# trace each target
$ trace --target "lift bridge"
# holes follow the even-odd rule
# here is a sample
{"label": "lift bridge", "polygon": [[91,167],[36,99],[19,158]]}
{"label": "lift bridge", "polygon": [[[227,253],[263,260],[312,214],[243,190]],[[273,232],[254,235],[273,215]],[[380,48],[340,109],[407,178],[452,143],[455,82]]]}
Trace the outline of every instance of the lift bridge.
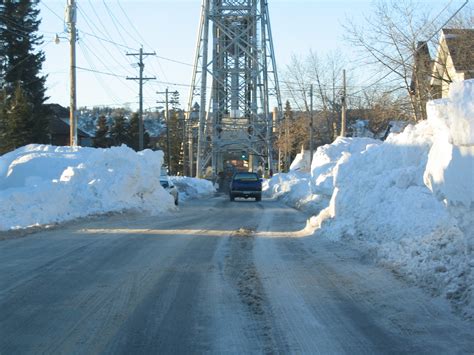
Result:
{"label": "lift bridge", "polygon": [[[199,109],[195,112],[196,124],[197,148],[195,146],[193,137],[190,133],[189,150],[190,172],[193,176],[193,162],[195,158],[196,177],[203,177],[206,171],[214,176],[226,169],[231,162],[241,161],[250,172],[260,169],[272,170],[272,139],[274,116],[282,113],[282,106],[275,60],[267,0],[203,0],[193,73],[188,106],[189,114],[199,105]],[[188,126],[192,124],[188,114]],[[270,105],[276,109],[270,111]]]}

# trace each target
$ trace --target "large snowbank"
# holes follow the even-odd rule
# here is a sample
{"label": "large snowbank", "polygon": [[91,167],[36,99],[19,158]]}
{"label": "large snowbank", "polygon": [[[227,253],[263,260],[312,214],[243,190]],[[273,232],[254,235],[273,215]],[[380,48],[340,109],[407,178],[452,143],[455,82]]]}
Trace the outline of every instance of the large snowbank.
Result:
{"label": "large snowbank", "polygon": [[474,109],[474,79],[454,84],[447,99],[431,101],[428,105],[428,120],[407,128],[400,134],[389,136],[385,142],[369,139],[338,139],[333,144],[318,148],[313,158],[310,177],[301,177],[299,182],[294,173],[277,175],[267,184],[267,190],[272,196],[282,198],[296,206],[302,201],[320,199],[320,208],[310,220],[317,235],[340,240],[353,240],[369,250],[379,262],[389,266],[436,294],[445,296],[467,317],[474,317]]}
{"label": "large snowbank", "polygon": [[159,178],[163,157],[163,153],[146,150],[138,153],[125,146],[106,149],[58,147],[46,145],[28,145],[0,157],[0,230],[6,230],[60,222],[94,214],[132,209],[144,211],[155,215],[174,208],[173,199],[160,185]]}
{"label": "large snowbank", "polygon": [[189,177],[177,176],[171,176],[170,178],[179,191],[181,200],[200,198],[205,197],[212,196],[216,190],[211,182],[207,180]]}

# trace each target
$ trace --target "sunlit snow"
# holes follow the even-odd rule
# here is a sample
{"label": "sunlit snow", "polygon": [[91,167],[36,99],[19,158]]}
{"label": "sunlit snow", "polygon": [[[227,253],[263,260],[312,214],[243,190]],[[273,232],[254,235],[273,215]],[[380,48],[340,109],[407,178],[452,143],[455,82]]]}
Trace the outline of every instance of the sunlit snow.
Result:
{"label": "sunlit snow", "polygon": [[313,157],[311,171],[305,172],[303,160],[300,155],[288,174],[276,174],[265,186],[267,196],[279,198],[292,205],[308,211],[312,216],[309,223],[314,228],[316,236],[340,240],[351,240],[371,252],[379,262],[397,270],[435,294],[443,295],[468,316],[474,316],[474,136],[474,79],[452,84],[449,98],[432,101],[428,105],[428,120],[408,127],[401,134],[392,134],[384,142],[366,138],[339,138],[334,143],[318,148]]}

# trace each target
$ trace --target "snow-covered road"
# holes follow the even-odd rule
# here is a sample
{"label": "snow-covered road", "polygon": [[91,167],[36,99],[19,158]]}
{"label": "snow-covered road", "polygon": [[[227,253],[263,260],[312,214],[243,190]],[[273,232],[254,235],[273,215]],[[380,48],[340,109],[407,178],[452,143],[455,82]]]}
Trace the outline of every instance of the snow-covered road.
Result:
{"label": "snow-covered road", "polygon": [[24,353],[184,353],[221,352],[246,353],[254,352],[307,353],[467,353],[474,349],[473,324],[453,316],[446,301],[428,296],[419,289],[408,285],[389,271],[375,266],[359,251],[305,234],[306,216],[275,201],[265,200],[260,203],[242,200],[232,203],[222,196],[213,199],[189,201],[167,216],[116,215],[93,220],[71,223],[63,227],[41,232],[22,238],[0,240],[0,354]]}

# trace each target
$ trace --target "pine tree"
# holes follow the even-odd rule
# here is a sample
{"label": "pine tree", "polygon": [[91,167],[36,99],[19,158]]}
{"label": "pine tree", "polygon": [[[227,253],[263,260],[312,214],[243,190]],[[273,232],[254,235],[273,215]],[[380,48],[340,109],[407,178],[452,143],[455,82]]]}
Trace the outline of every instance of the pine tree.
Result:
{"label": "pine tree", "polygon": [[8,140],[7,139],[7,126],[6,103],[6,92],[4,89],[0,90],[0,155],[10,150],[7,147]]}
{"label": "pine tree", "polygon": [[[133,113],[130,120],[129,131],[128,141],[127,145],[136,151],[139,151],[139,117],[138,113]],[[150,142],[150,138],[148,133],[144,130],[144,146],[145,148],[149,146]]]}
{"label": "pine tree", "polygon": [[0,6],[0,45],[1,49],[0,62],[0,72],[2,79],[1,84],[6,93],[4,123],[0,127],[4,131],[0,133],[5,139],[2,145],[8,147],[17,147],[31,143],[47,143],[49,136],[49,130],[48,113],[44,106],[45,96],[45,85],[46,77],[40,75],[42,64],[45,58],[44,51],[34,49],[43,43],[42,36],[36,34],[40,23],[38,19],[39,12],[37,8],[38,0],[19,0],[15,1],[3,1]]}
{"label": "pine tree", "polygon": [[25,94],[19,84],[15,91],[15,93],[8,112],[8,118],[6,130],[7,133],[10,137],[9,141],[10,143],[10,149],[13,150],[22,146],[27,143],[33,141],[32,136],[33,134],[29,128],[33,124],[32,105],[28,101]]}
{"label": "pine tree", "polygon": [[108,137],[109,129],[105,115],[101,115],[98,119],[98,124],[96,133],[93,141],[94,147],[99,148],[105,148],[109,147],[109,139]]}
{"label": "pine tree", "polygon": [[129,141],[129,124],[126,119],[123,113],[119,113],[114,117],[114,121],[111,128],[110,133],[111,143],[115,146],[119,146],[123,144],[127,144]]}
{"label": "pine tree", "polygon": [[184,139],[183,134],[184,134],[183,129],[184,120],[181,119],[181,112],[183,111],[173,109],[169,113],[169,117],[168,121],[169,125],[170,143],[171,166],[169,167],[171,172],[175,174],[183,170],[183,143]]}

